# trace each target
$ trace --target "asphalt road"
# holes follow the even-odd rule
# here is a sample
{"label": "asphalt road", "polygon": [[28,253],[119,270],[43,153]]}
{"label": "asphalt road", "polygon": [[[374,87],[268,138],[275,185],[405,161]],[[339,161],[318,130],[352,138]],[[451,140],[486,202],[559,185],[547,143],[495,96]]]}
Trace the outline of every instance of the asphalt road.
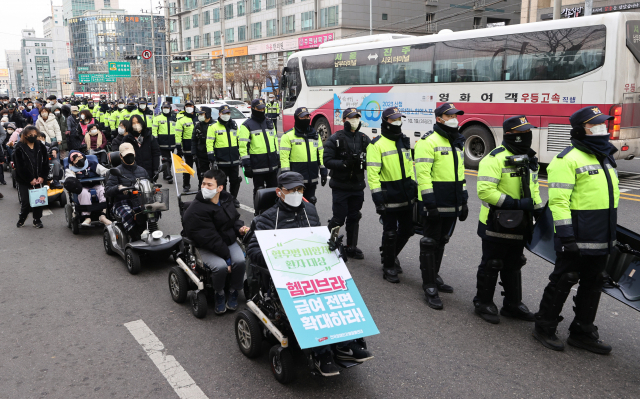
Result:
{"label": "asphalt road", "polygon": [[[418,265],[418,236],[413,237],[400,256],[404,271],[399,285],[383,281],[378,250],[382,229],[368,193],[363,211],[359,246],[366,254],[365,260],[348,262],[348,267],[381,333],[366,340],[376,359],[329,379],[311,376],[300,358],[296,383],[282,387],[271,375],[266,346],[262,357],[251,361],[239,353],[234,334],[234,314],[216,316],[212,312],[202,321],[192,316],[189,304],[179,305],[171,300],[167,280],[171,260],[145,267],[138,276],[129,275],[121,258],[104,254],[101,229],[84,230],[76,237],[66,227],[63,211],[54,205],[43,219],[45,229],[32,229],[30,218],[22,229],[15,228],[19,208],[16,191],[9,186],[0,186],[5,199],[0,202],[2,234],[0,253],[3,277],[0,281],[0,396],[4,398],[177,398],[177,394],[124,324],[142,319],[163,345],[162,355],[173,356],[208,398],[342,397],[375,398],[437,397],[442,398],[604,398],[637,398],[640,388],[637,372],[640,367],[640,314],[604,294],[596,322],[601,336],[614,347],[612,354],[604,357],[570,347],[559,353],[544,348],[531,337],[532,323],[503,319],[499,326],[486,323],[473,314],[476,269],[480,259],[481,244],[476,232],[480,203],[475,194],[476,177],[469,171],[470,215],[466,223],[459,223],[444,258],[441,276],[456,289],[453,294],[442,294],[445,307],[442,311],[431,310],[424,302]],[[523,301],[535,312],[552,265],[528,253],[528,262],[523,271]],[[620,204],[620,224],[633,229],[640,223],[640,191],[630,190]],[[170,211],[164,213],[159,226],[166,233],[177,234],[181,231],[176,200],[173,196]],[[328,186],[318,190],[318,210],[323,222],[331,218],[331,193]],[[562,312],[567,319],[559,325],[559,336],[566,340],[572,315],[570,299]],[[243,184],[238,199],[251,207],[251,186]],[[248,225],[253,215],[242,209],[242,218]],[[497,291],[495,303],[502,303]]]}

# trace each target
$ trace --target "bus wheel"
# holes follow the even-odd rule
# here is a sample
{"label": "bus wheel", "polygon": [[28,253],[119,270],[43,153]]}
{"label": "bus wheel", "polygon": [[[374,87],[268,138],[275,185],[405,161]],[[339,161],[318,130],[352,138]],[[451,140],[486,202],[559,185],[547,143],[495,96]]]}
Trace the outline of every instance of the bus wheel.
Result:
{"label": "bus wheel", "polygon": [[331,135],[331,129],[329,123],[326,118],[322,117],[319,117],[314,125],[314,128],[320,137],[323,142]]}
{"label": "bus wheel", "polygon": [[465,160],[465,167],[469,169],[477,169],[482,158],[495,148],[495,142],[493,136],[490,131],[483,127],[478,125],[473,125],[463,130],[462,132],[465,138],[464,150]]}

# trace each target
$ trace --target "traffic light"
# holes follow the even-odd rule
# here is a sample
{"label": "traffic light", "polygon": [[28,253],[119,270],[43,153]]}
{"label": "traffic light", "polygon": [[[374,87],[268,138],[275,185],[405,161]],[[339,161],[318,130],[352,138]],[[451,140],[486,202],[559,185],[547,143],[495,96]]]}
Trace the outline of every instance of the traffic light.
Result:
{"label": "traffic light", "polygon": [[190,57],[188,56],[173,56],[173,60],[178,61],[190,61]]}
{"label": "traffic light", "polygon": [[141,58],[141,56],[137,55],[138,56],[134,55],[129,55],[124,57],[125,60],[140,60]]}

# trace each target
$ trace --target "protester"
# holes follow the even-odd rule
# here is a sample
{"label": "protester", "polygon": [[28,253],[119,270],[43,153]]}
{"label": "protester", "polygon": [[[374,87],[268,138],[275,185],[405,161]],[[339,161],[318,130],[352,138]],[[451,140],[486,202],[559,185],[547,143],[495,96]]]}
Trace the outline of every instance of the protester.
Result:
{"label": "protester", "polygon": [[44,227],[41,221],[42,213],[42,207],[31,208],[29,198],[29,190],[38,186],[42,186],[49,173],[49,161],[45,145],[38,140],[37,136],[39,132],[37,128],[33,126],[27,126],[23,131],[20,141],[16,144],[13,157],[16,174],[16,181],[18,185],[18,194],[21,207],[17,227],[23,227],[29,213],[32,212],[34,227],[39,228]]}
{"label": "protester", "polygon": [[45,134],[46,138],[46,142],[55,145],[62,141],[62,137],[60,127],[55,117],[51,115],[49,111],[46,108],[41,111],[40,116],[37,121],[35,126],[41,132]]}
{"label": "protester", "polygon": [[[82,179],[100,176],[104,176],[109,170],[96,162],[88,160],[80,151],[72,150],[69,155],[69,168],[66,169],[64,179],[65,186],[69,192],[75,192],[78,196],[78,202],[82,205],[92,205],[91,199],[92,195],[90,190],[94,190],[100,203],[106,202],[105,194],[105,187],[101,184],[93,184],[85,186],[79,181]],[[91,226],[90,212],[83,212],[82,215],[87,216],[82,223],[83,226]],[[110,225],[111,221],[103,214],[98,219],[105,225]],[[82,189],[78,193],[76,189]]]}
{"label": "protester", "polygon": [[151,179],[159,169],[160,165],[160,148],[156,138],[152,135],[151,128],[147,127],[143,117],[139,115],[132,115],[129,121],[130,125],[128,131],[129,134],[124,138],[123,143],[130,143],[134,148],[136,155],[136,164],[145,169]]}

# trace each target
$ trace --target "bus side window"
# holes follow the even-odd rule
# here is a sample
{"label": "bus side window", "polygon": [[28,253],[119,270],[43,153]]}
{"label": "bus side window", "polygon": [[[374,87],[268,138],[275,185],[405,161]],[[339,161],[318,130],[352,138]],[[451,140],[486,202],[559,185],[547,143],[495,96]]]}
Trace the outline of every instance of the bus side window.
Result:
{"label": "bus side window", "polygon": [[435,82],[464,82],[501,81],[506,36],[495,36],[444,42],[437,43],[435,53]]}

